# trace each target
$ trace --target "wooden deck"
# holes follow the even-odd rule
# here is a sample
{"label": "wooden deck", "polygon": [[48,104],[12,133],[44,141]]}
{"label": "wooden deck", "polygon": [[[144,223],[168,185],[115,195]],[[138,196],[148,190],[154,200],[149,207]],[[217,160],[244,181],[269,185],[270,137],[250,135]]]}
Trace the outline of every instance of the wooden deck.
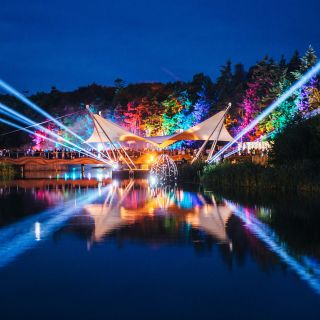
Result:
{"label": "wooden deck", "polygon": [[[33,171],[38,169],[39,171],[46,170],[54,170],[60,166],[75,165],[103,165],[108,166],[103,161],[89,157],[84,157],[72,159],[48,159],[44,157],[30,157],[25,156],[17,158],[10,158],[8,157],[0,158],[0,163],[4,163],[16,165],[20,166],[24,166],[25,170]],[[155,152],[149,152],[151,153],[141,155],[141,156],[132,160],[138,168],[148,170],[150,166],[156,159],[159,154]],[[171,158],[175,161],[179,161],[183,160],[189,161],[192,159],[190,155],[172,155]]]}
{"label": "wooden deck", "polygon": [[6,163],[16,165],[71,165],[88,165],[105,164],[104,162],[93,158],[87,157],[78,158],[72,159],[49,159],[42,157],[21,157],[17,158],[2,158],[0,159],[0,163]]}

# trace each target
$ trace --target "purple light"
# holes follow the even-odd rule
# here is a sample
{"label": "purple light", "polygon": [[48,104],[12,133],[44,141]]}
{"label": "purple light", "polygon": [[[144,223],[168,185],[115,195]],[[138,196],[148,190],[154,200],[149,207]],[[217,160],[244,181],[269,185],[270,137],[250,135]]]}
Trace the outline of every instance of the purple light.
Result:
{"label": "purple light", "polygon": [[4,81],[0,79],[0,87],[1,87],[5,90],[13,95],[21,101],[28,105],[29,106],[34,110],[41,114],[45,117],[49,119],[57,125],[65,130],[77,138],[82,142],[84,142],[84,139],[83,139],[78,135],[64,125],[59,121],[57,120],[48,113],[31,101]]}
{"label": "purple light", "polygon": [[219,159],[220,156],[230,147],[242,138],[246,134],[252,130],[258,123],[266,117],[272,112],[281,104],[289,98],[293,93],[304,85],[313,78],[316,74],[320,72],[320,61],[315,66],[308,71],[305,75],[276,100],[261,113],[249,124],[230,142],[227,144],[207,162],[211,163]]}
{"label": "purple light", "polygon": [[[109,165],[111,165],[114,163],[101,158],[99,159],[96,155],[80,146],[73,143],[73,142],[69,141],[55,133],[40,125],[35,122],[27,117],[19,113],[7,106],[1,103],[0,104],[0,112],[18,121],[28,124],[37,125],[37,129],[38,128],[45,132],[49,135],[57,139],[54,143],[58,143],[62,145],[63,144],[59,141],[61,140],[79,150],[81,150],[86,154],[96,159],[98,159]],[[70,146],[65,147],[70,148]],[[22,127],[19,128],[22,130]]]}

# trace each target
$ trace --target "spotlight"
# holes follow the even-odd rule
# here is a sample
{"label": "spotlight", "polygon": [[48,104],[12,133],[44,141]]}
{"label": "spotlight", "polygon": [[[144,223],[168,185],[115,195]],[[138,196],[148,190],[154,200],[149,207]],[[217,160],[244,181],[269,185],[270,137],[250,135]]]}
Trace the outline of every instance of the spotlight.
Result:
{"label": "spotlight", "polygon": [[119,164],[117,163],[113,163],[112,168],[115,170],[119,169]]}
{"label": "spotlight", "polygon": [[150,175],[149,180],[151,186],[155,186],[157,184],[158,180],[156,176],[154,175]]}

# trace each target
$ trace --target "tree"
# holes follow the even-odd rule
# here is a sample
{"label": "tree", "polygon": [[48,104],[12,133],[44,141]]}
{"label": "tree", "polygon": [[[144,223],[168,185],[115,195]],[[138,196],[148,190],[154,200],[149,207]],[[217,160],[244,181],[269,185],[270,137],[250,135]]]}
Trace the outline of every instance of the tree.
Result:
{"label": "tree", "polygon": [[[58,145],[53,142],[46,139],[46,137],[48,137],[52,139],[53,138],[44,131],[46,130],[42,130],[38,129],[34,131],[36,135],[31,135],[33,146],[34,149],[41,150],[53,149],[58,146]],[[59,128],[56,127],[52,122],[48,122],[45,126],[46,129],[52,132],[53,132],[57,133]]]}
{"label": "tree", "polygon": [[[273,138],[277,134],[283,131],[285,127],[291,123],[295,118],[297,114],[296,105],[296,96],[294,95],[279,105],[277,109],[273,111],[270,115],[260,122],[259,127],[262,132],[269,135]],[[277,80],[269,91],[267,99],[269,103],[273,102],[285,92],[291,85],[291,81],[287,77],[287,68],[280,62],[278,67],[277,74]]]}
{"label": "tree", "polygon": [[[241,130],[248,126],[255,117],[268,105],[269,101],[269,97],[270,91],[275,82],[277,75],[277,68],[273,60],[266,57],[250,70],[249,79],[247,83],[247,88],[243,99],[240,105],[243,109],[243,114],[241,126],[238,128]],[[256,126],[256,127],[246,135],[249,140],[255,140],[266,132],[260,126]]]}
{"label": "tree", "polygon": [[193,121],[192,126],[197,124],[201,122],[207,118],[211,106],[211,102],[208,98],[207,92],[205,87],[203,86],[201,90],[198,93],[198,99],[196,103],[194,104],[192,114],[192,119]]}
{"label": "tree", "polygon": [[271,155],[274,163],[281,164],[285,164],[305,160],[320,161],[320,115],[307,120],[296,121],[291,124],[283,131],[276,136],[274,142]]}
{"label": "tree", "polygon": [[240,85],[242,85],[246,77],[246,73],[244,69],[244,65],[240,63],[239,63],[235,65],[234,70],[234,74],[232,77],[232,87],[236,88]]}
{"label": "tree", "polygon": [[232,69],[232,64],[230,60],[228,60],[225,66],[222,66],[220,71],[220,75],[217,80],[215,86],[215,102],[220,105],[221,105],[225,104],[230,97],[230,93],[232,92],[232,84],[233,80]]}
{"label": "tree", "polygon": [[137,133],[137,131],[139,127],[139,115],[137,111],[137,103],[134,101],[130,101],[127,105],[127,109],[123,114],[124,118],[123,119],[125,126],[125,127],[133,133]]}
{"label": "tree", "polygon": [[205,90],[206,92],[207,97],[210,98],[213,96],[214,89],[214,85],[211,80],[209,76],[207,76],[202,73],[199,73],[194,75],[192,81],[189,86],[188,91],[189,95],[189,99],[193,102],[191,103],[196,103],[199,97],[198,94],[201,90]]}
{"label": "tree", "polygon": [[171,95],[169,98],[162,102],[162,104],[164,107],[163,122],[162,126],[163,128],[163,132],[167,135],[173,134],[179,130],[183,130],[188,128],[192,125],[193,121],[192,114],[191,116],[190,111],[191,103],[188,97],[188,94],[185,90],[177,95]]}
{"label": "tree", "polygon": [[287,77],[290,82],[292,82],[296,80],[296,78],[294,75],[301,67],[301,58],[299,52],[296,50],[293,55],[288,64],[287,65]]}
{"label": "tree", "polygon": [[[311,96],[318,84],[318,80],[315,76],[309,82],[309,83],[303,86],[298,90],[297,95],[299,96],[299,100],[297,102],[297,107],[299,112],[302,116],[306,116],[310,111],[312,111],[310,103]],[[301,65],[298,71],[294,72],[294,76],[295,76],[297,80],[301,78],[305,72],[310,69],[314,65],[315,65],[317,61],[317,57],[313,48],[310,45],[305,54],[301,59]]]}
{"label": "tree", "polygon": [[148,110],[148,116],[142,119],[142,128],[147,136],[163,135],[162,126],[164,109],[162,104],[155,98],[151,99],[149,98],[145,98],[143,104],[144,102],[146,110]]}
{"label": "tree", "polygon": [[116,94],[120,93],[125,86],[125,81],[122,79],[118,78],[114,80],[114,84],[116,89]]}

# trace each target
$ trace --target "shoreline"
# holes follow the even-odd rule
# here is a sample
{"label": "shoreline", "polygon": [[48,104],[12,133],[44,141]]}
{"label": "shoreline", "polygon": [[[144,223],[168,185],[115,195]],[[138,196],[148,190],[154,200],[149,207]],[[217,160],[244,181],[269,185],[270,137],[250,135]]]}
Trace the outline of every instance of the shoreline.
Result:
{"label": "shoreline", "polygon": [[205,189],[209,188],[212,190],[240,190],[245,190],[253,192],[259,191],[301,193],[320,193],[320,163],[312,161],[302,161],[284,165],[270,166],[264,166],[248,162],[236,163],[238,164],[225,163],[214,165],[196,164],[198,165],[186,165],[180,168],[180,181],[183,183],[196,183]]}

